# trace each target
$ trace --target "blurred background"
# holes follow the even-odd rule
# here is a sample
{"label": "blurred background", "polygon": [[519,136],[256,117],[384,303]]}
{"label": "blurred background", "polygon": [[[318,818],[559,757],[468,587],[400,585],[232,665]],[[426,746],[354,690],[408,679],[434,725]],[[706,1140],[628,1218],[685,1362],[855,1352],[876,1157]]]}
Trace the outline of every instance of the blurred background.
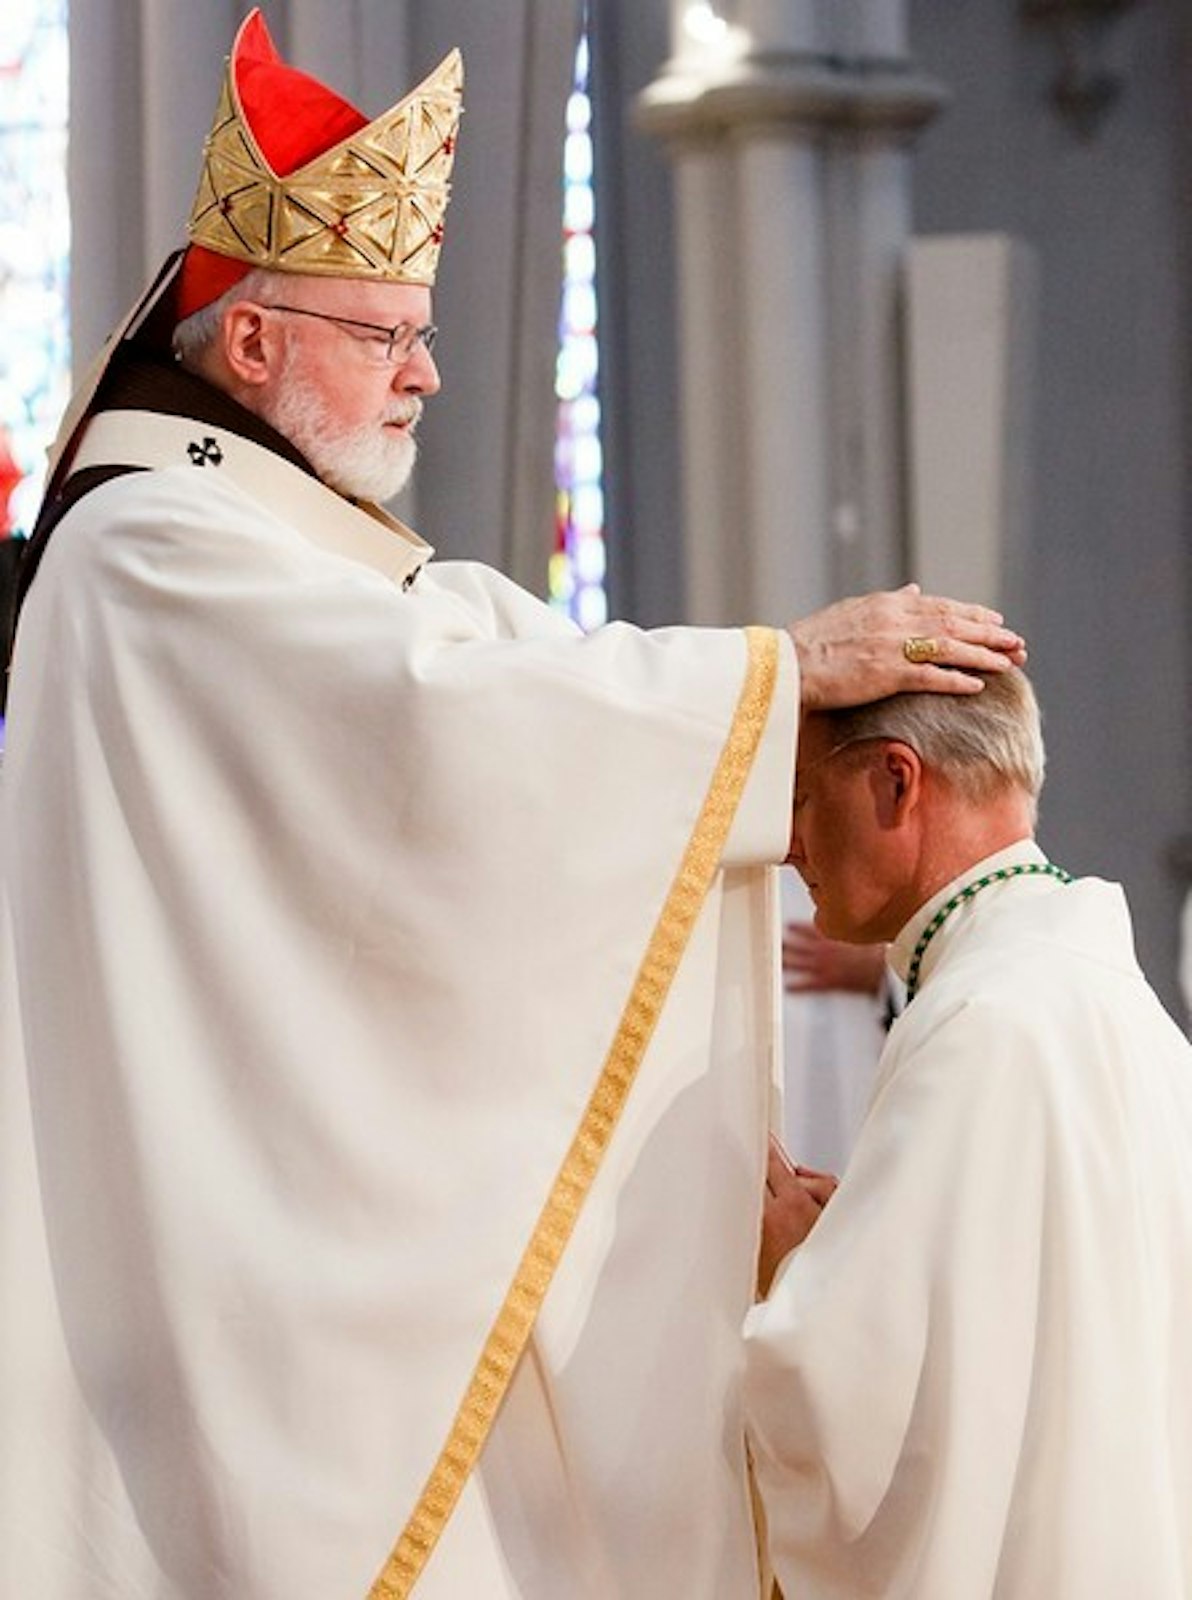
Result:
{"label": "blurred background", "polygon": [[[1055,860],[1126,883],[1146,972],[1183,1020],[1181,918],[1192,875],[1189,400],[1192,264],[1192,6],[1181,0],[515,0],[271,0],[262,7],[281,52],[373,115],[388,107],[457,43],[466,55],[466,111],[435,307],[444,391],[428,410],[416,484],[396,509],[445,555],[491,560],[590,627],[611,616],[649,625],[788,620],[840,595],[908,580],[1000,606],[1027,635],[1051,753],[1040,838]],[[42,455],[76,374],[183,232],[226,53],[246,5],[221,0],[8,0],[0,13],[0,584],[37,509]]]}

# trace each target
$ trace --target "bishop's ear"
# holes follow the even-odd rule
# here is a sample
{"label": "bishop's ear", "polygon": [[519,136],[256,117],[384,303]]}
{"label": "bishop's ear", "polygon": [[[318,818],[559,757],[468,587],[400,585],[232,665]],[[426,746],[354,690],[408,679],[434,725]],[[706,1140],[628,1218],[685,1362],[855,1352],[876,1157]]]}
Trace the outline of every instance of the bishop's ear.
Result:
{"label": "bishop's ear", "polygon": [[890,740],[883,748],[880,773],[884,816],[883,821],[887,826],[895,825],[908,819],[918,805],[922,785],[923,771],[921,758],[912,747],[898,740]]}
{"label": "bishop's ear", "polygon": [[270,324],[267,309],[246,300],[232,304],[224,314],[221,332],[222,355],[237,383],[253,387],[263,385],[276,375],[283,351],[281,328]]}

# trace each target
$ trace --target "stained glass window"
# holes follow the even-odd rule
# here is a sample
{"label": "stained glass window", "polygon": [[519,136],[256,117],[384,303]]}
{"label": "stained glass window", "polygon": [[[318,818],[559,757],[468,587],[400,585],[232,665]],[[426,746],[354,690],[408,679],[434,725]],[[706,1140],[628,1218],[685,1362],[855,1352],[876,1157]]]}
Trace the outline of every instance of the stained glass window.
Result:
{"label": "stained glass window", "polygon": [[70,235],[66,179],[68,89],[67,0],[4,0],[0,8],[0,535],[29,531],[37,510],[43,478],[44,454],[69,394],[68,268]]}
{"label": "stained glass window", "polygon": [[606,621],[603,471],[598,383],[597,305],[595,243],[595,194],[593,181],[592,106],[588,91],[590,64],[589,39],[583,33],[577,50],[573,88],[567,107],[564,151],[563,229],[563,286],[556,374],[557,417],[555,463],[556,499],[556,547],[550,563],[549,590],[552,604],[566,611],[586,630]]}

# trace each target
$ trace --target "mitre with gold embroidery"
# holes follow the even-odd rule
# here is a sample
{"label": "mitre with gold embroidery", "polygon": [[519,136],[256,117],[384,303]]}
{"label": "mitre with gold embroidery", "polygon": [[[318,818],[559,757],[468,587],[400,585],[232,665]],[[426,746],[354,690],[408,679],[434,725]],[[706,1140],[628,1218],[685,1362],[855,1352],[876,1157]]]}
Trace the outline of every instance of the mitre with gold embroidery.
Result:
{"label": "mitre with gold embroidery", "polygon": [[426,79],[387,112],[371,121],[323,84],[281,61],[258,9],[241,26],[233,46],[189,224],[190,245],[171,256],[117,327],[76,388],[49,453],[51,495],[68,469],[72,450],[105,373],[123,347],[139,346],[168,356],[174,325],[219,298],[254,268],[432,286],[436,274],[462,104],[463,58],[454,49]]}
{"label": "mitre with gold embroidery", "polygon": [[[241,27],[231,53],[189,223],[191,246],[180,295],[180,315],[215,297],[195,281],[210,277],[218,293],[254,266],[295,273],[363,278],[422,285],[434,284],[462,104],[463,61],[457,49],[397,105],[370,122],[326,87],[281,61],[258,10]],[[223,266],[202,259],[208,251],[223,259]]]}

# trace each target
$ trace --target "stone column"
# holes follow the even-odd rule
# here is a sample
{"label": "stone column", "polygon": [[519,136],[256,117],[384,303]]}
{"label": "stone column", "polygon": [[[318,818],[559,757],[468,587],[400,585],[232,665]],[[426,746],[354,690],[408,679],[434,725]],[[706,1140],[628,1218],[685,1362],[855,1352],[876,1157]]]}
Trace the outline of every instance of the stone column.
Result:
{"label": "stone column", "polygon": [[[679,220],[681,368],[689,615],[698,621],[785,620],[844,592],[900,582],[905,572],[897,306],[901,250],[909,229],[908,144],[943,101],[939,89],[916,74],[906,55],[904,0],[739,0],[733,14],[672,0],[672,58],[638,103],[641,122],[665,141],[674,159]],[[714,317],[715,336],[700,337]]]}

